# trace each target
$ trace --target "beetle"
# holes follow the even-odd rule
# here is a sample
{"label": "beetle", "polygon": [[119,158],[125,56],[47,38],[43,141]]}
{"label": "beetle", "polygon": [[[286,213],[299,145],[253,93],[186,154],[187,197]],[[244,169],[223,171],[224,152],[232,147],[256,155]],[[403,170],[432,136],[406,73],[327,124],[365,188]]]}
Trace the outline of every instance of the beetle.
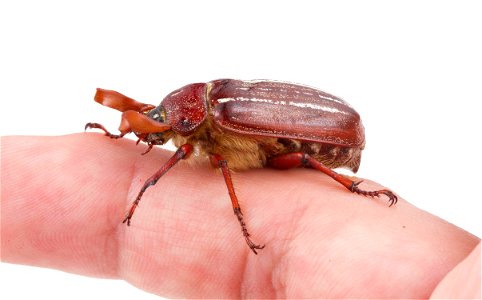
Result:
{"label": "beetle", "polygon": [[358,187],[361,181],[357,182],[337,173],[332,169],[342,167],[347,168],[356,173],[359,167],[365,143],[364,129],[359,114],[346,102],[340,98],[317,89],[303,85],[278,81],[260,80],[247,81],[228,79],[221,79],[203,83],[196,83],[187,85],[168,94],[158,106],[142,103],[112,90],[97,89],[94,99],[98,103],[122,111],[121,123],[119,127],[120,134],[112,134],[100,123],[87,123],[84,129],[93,128],[101,129],[109,138],[118,139],[131,132],[137,136],[139,141],[147,143],[148,147],[144,154],[148,152],[156,145],[162,145],[171,139],[177,148],[176,152],[156,173],[146,180],[122,222],[129,225],[134,212],[147,188],[153,185],[178,162],[189,157],[193,152],[202,156],[209,156],[213,167],[221,169],[229,194],[235,214],[240,224],[243,235],[250,249],[255,253],[264,246],[253,242],[247,229],[233,185],[230,170],[239,171],[255,168],[270,167],[281,169],[300,167],[309,167],[323,172],[341,184],[351,192],[372,197],[387,196],[391,206],[397,202],[397,196],[389,190],[366,191]]}

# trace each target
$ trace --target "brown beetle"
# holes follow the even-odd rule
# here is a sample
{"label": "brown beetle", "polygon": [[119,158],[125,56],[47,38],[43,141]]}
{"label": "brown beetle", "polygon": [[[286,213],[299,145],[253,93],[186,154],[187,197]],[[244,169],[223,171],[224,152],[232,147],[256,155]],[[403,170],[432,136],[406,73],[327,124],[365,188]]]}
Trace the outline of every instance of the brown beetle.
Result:
{"label": "brown beetle", "polygon": [[120,138],[132,131],[140,140],[149,144],[146,153],[155,145],[161,145],[172,139],[178,150],[155,174],[146,181],[123,221],[129,225],[134,212],[144,192],[180,160],[188,157],[196,147],[196,153],[209,156],[214,166],[221,169],[228,189],[234,211],[241,226],[243,234],[250,249],[257,255],[256,249],[265,248],[256,244],[250,239],[234,189],[231,178],[230,169],[237,171],[268,166],[280,169],[299,167],[311,167],[328,175],[352,192],[368,196],[377,196],[384,194],[389,198],[390,206],[397,202],[397,196],[389,190],[365,191],[358,187],[359,183],[335,172],[333,168],[344,167],[356,172],[360,164],[361,154],[365,144],[364,129],[358,113],[342,99],[311,87],[289,83],[274,81],[247,81],[223,79],[204,83],[189,84],[167,95],[158,107],[138,102],[114,91],[98,89],[94,100],[104,105],[123,112],[119,135],[111,134],[99,123],[87,123],[85,128],[97,128],[103,130],[110,138]]}

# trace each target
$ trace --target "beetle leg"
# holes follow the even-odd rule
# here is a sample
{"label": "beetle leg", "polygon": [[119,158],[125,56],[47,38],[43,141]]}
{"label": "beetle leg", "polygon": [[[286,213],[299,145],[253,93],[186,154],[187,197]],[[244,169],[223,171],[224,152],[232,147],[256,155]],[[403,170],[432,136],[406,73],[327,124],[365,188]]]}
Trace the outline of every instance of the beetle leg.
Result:
{"label": "beetle leg", "polygon": [[251,239],[245,223],[244,221],[242,212],[236,195],[234,189],[229,168],[226,160],[219,155],[215,154],[212,158],[215,164],[221,169],[228,191],[232,204],[234,212],[240,224],[242,229],[243,235],[250,249],[257,255],[256,249],[262,249],[266,246],[256,245]]}
{"label": "beetle leg", "polygon": [[96,128],[101,130],[104,131],[106,136],[116,139],[121,138],[125,135],[125,133],[121,133],[120,135],[113,134],[108,131],[104,126],[98,123],[87,123],[85,126],[85,130],[92,128]]}
{"label": "beetle leg", "polygon": [[285,169],[299,167],[310,167],[320,171],[326,174],[344,186],[352,192],[366,196],[377,197],[381,195],[386,195],[389,199],[390,206],[396,204],[398,200],[397,196],[391,191],[386,189],[375,191],[366,191],[357,187],[362,182],[355,182],[348,178],[342,175],[337,173],[309,155],[302,152],[294,152],[292,153],[283,154],[273,158],[268,161],[269,165],[275,168],[281,169]]}
{"label": "beetle leg", "polygon": [[138,206],[144,192],[151,186],[156,184],[158,180],[178,162],[183,159],[185,159],[191,154],[193,150],[193,146],[189,144],[185,144],[178,148],[178,149],[172,157],[153,175],[148,179],[146,181],[142,187],[135,200],[132,204],[123,221],[123,223],[127,223],[128,227],[130,225],[130,221],[132,217],[137,206]]}

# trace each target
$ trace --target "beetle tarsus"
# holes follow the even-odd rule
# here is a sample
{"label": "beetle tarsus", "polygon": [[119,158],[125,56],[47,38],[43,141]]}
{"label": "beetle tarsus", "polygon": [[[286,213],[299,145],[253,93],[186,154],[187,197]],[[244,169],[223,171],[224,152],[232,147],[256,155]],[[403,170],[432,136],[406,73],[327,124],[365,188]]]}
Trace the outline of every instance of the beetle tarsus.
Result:
{"label": "beetle tarsus", "polygon": [[103,131],[104,131],[105,135],[111,138],[116,139],[121,138],[125,135],[123,134],[118,135],[110,133],[104,126],[98,123],[87,123],[85,126],[84,130],[85,130],[93,128],[99,129]]}
{"label": "beetle tarsus", "polygon": [[354,182],[351,188],[352,192],[366,196],[374,197],[378,197],[383,194],[389,198],[389,207],[393,206],[394,205],[398,202],[398,197],[391,191],[386,189],[375,191],[366,191],[359,188],[358,189],[358,185],[362,182],[361,181],[356,183]]}
{"label": "beetle tarsus", "polygon": [[239,208],[234,208],[234,212],[240,224],[242,229],[243,235],[245,238],[246,242],[251,250],[255,253],[253,254],[258,254],[256,250],[257,249],[259,250],[264,248],[266,246],[264,245],[260,245],[256,244],[250,239],[250,235],[248,231],[247,230],[246,225],[243,218],[243,215],[240,208],[238,207]]}

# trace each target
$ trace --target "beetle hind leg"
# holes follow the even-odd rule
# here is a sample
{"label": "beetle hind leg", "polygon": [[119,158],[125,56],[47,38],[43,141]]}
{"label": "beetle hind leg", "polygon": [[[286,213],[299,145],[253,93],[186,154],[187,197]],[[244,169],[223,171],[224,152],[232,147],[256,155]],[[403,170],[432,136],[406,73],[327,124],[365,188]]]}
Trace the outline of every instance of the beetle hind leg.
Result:
{"label": "beetle hind leg", "polygon": [[356,182],[342,175],[337,173],[309,155],[302,152],[294,152],[290,153],[284,154],[271,158],[267,163],[272,167],[279,169],[286,169],[300,167],[310,167],[326,174],[344,186],[349,190],[354,193],[360,194],[365,196],[376,197],[383,195],[387,196],[389,199],[390,206],[396,204],[398,200],[397,196],[391,191],[386,189],[374,191],[366,191],[359,188],[358,186],[361,182]]}

